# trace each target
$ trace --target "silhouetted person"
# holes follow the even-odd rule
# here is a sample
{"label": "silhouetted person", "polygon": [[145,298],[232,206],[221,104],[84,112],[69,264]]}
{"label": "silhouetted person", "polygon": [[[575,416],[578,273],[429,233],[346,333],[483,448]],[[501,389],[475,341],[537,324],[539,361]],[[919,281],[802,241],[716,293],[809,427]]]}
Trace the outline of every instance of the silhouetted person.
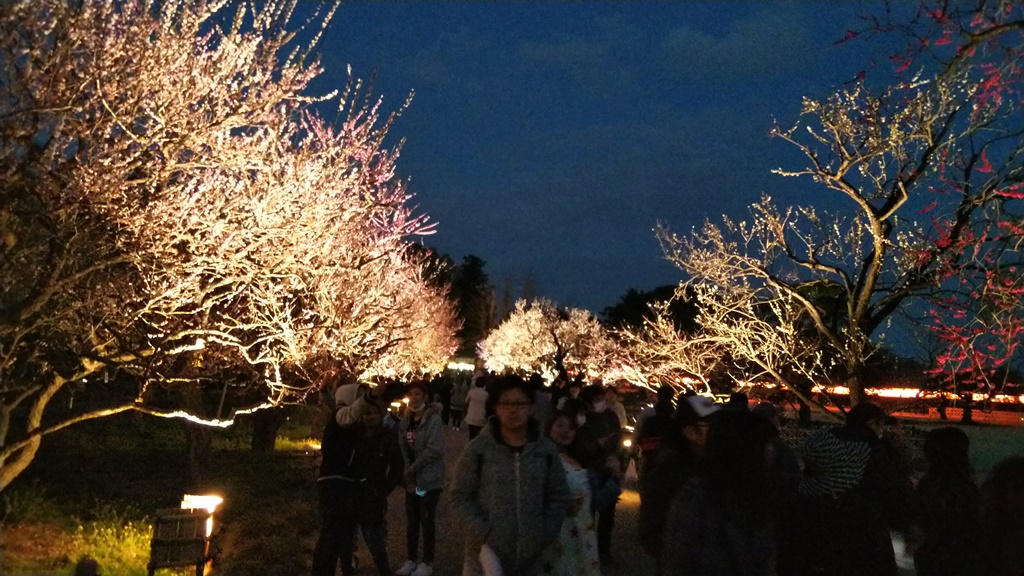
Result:
{"label": "silhouetted person", "polygon": [[648,463],[653,457],[666,435],[671,433],[675,404],[674,399],[675,393],[672,387],[667,385],[662,385],[656,391],[656,401],[653,408],[646,409],[640,414],[636,439],[639,457],[637,472],[642,481]]}
{"label": "silhouetted person", "polygon": [[645,466],[646,470],[640,484],[640,496],[641,502],[638,526],[640,544],[649,554],[661,560],[664,530],[669,507],[676,492],[694,476],[702,470],[711,420],[722,407],[701,396],[690,394],[680,399],[670,428],[656,452]]}
{"label": "silhouetted person", "polygon": [[795,576],[826,574],[834,576],[896,576],[897,568],[889,529],[908,531],[913,493],[908,477],[901,476],[897,464],[891,460],[879,437],[886,415],[878,406],[868,402],[863,402],[849,410],[845,426],[817,433],[806,440],[801,449],[805,470],[796,501],[782,523],[786,533],[780,537],[779,573]]}
{"label": "silhouetted person", "polygon": [[[603,471],[609,459],[614,458],[618,463],[618,454],[622,436],[620,419],[607,407],[604,388],[599,385],[591,385],[583,389],[578,396],[586,408],[586,420],[579,430],[578,435],[583,438],[589,438],[594,449],[594,453],[586,455],[587,460],[584,464],[588,469]],[[613,561],[611,550],[616,501],[612,500],[598,511],[597,539],[599,553],[602,563],[609,563]]]}
{"label": "silhouetted person", "polygon": [[925,438],[924,453],[930,467],[919,482],[916,489],[920,509],[917,521],[921,534],[921,542],[914,555],[916,571],[919,576],[968,576],[977,573],[977,563],[979,494],[969,462],[969,439],[962,430],[951,426],[929,431]]}
{"label": "silhouetted person", "polygon": [[661,564],[664,576],[776,576],[776,531],[778,497],[771,455],[771,441],[777,433],[768,421],[745,410],[723,410],[712,423],[708,436],[704,474],[691,478],[677,493],[673,499],[664,530]]}
{"label": "silhouetted person", "polygon": [[1017,456],[1005,460],[996,465],[981,488],[981,555],[983,566],[981,573],[987,576],[1024,576],[1024,553],[1021,548],[1021,544],[1024,540],[1024,456]]}

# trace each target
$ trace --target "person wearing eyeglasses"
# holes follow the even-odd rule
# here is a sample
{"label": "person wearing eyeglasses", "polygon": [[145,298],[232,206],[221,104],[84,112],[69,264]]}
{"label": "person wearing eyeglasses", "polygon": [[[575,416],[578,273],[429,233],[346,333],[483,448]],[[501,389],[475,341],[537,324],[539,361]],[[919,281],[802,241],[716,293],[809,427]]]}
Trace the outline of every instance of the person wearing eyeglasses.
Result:
{"label": "person wearing eyeglasses", "polygon": [[532,417],[535,402],[530,385],[519,377],[505,376],[497,379],[488,402],[494,415],[480,434],[468,444],[458,463],[450,493],[451,503],[466,529],[463,576],[494,575],[530,575],[538,572],[542,553],[558,536],[569,505],[570,496],[562,461],[554,444],[540,433],[539,427]]}

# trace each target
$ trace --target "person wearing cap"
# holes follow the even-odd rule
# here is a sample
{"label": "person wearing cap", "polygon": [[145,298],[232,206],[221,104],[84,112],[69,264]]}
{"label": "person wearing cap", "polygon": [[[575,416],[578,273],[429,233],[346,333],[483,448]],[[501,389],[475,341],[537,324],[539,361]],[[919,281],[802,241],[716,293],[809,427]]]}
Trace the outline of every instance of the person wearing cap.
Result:
{"label": "person wearing cap", "polygon": [[[398,433],[405,465],[407,540],[408,560],[395,572],[400,576],[431,576],[436,548],[436,510],[445,478],[444,455],[444,426],[440,413],[440,406],[427,404],[427,382],[414,380],[407,385],[408,409],[399,424]],[[418,555],[420,534],[422,530],[423,540],[423,556]]]}
{"label": "person wearing cap", "polygon": [[673,425],[663,439],[661,445],[649,463],[640,485],[640,508],[638,530],[640,543],[644,550],[659,560],[658,573],[662,572],[660,564],[663,533],[669,508],[675,493],[691,478],[698,474],[702,469],[711,419],[722,407],[705,397],[690,393],[680,398],[673,420]]}

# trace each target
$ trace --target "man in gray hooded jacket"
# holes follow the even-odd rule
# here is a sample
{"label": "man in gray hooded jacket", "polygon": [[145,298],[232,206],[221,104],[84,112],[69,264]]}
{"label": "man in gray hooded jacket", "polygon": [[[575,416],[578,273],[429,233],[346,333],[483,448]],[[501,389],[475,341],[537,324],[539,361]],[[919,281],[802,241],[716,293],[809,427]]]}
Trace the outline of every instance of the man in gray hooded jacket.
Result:
{"label": "man in gray hooded jacket", "polygon": [[485,428],[465,449],[459,461],[451,490],[451,502],[467,529],[463,576],[478,576],[486,571],[480,558],[496,560],[505,576],[530,576],[538,572],[541,553],[558,537],[569,503],[569,492],[562,463],[554,444],[539,432],[539,428],[531,417],[534,402],[531,388],[520,377],[502,377],[488,400],[494,414]]}

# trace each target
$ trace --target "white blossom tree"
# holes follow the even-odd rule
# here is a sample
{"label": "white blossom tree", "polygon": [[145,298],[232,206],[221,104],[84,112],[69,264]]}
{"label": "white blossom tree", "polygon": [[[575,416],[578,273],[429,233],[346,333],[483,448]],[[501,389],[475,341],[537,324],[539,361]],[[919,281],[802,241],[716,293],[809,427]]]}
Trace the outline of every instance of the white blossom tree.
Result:
{"label": "white blossom tree", "polygon": [[535,372],[550,379],[561,373],[581,373],[596,377],[613,375],[619,356],[618,346],[597,319],[588,311],[576,308],[560,308],[549,300],[536,299],[528,303],[524,298],[516,302],[515,308],[507,318],[493,330],[478,346],[478,354],[485,362],[487,369],[499,372],[509,371],[527,374]]}
{"label": "white blossom tree", "polygon": [[632,383],[653,389],[666,385],[682,390],[688,388],[697,392],[712,393],[710,379],[722,365],[726,352],[725,348],[713,338],[707,338],[700,334],[688,335],[681,332],[673,321],[669,308],[671,302],[660,302],[652,305],[652,315],[644,320],[643,325],[636,327],[623,327],[612,332],[622,346],[623,358],[619,364],[623,373],[623,378]]}
{"label": "white blossom tree", "polygon": [[[398,370],[448,354],[454,325],[438,294],[425,288],[416,261],[406,257],[409,237],[432,231],[425,216],[414,214],[404,184],[394,173],[399,150],[383,147],[396,114],[381,114],[380,103],[363,94],[358,81],[351,81],[339,99],[343,120],[333,127],[312,114],[309,104],[332,96],[308,96],[308,83],[323,71],[313,53],[334,8],[330,6],[306,23],[314,38],[295,47],[289,24],[295,0],[238,5],[232,19],[228,1],[178,0],[132,2],[28,0],[0,4],[0,175],[0,443],[0,490],[31,462],[43,435],[82,420],[132,409],[220,425],[231,424],[235,415],[300,399],[339,371],[359,375],[385,359]],[[182,410],[180,390],[200,390],[221,381],[237,384],[227,415]],[[108,401],[107,407],[83,413],[55,410],[51,401],[69,386],[87,383]]]}

